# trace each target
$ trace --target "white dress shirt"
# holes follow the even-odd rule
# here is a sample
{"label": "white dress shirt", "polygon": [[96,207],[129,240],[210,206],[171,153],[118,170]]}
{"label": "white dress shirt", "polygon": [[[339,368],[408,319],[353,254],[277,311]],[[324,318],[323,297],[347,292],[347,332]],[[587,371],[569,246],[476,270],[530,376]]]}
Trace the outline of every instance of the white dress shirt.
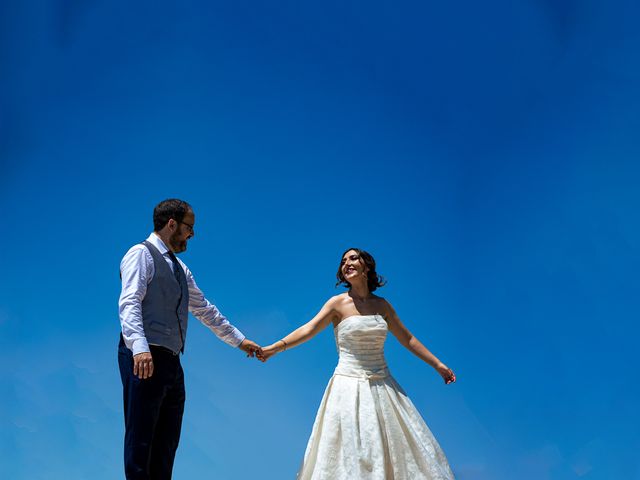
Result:
{"label": "white dress shirt", "polygon": [[[136,354],[150,351],[144,332],[142,316],[142,301],[155,272],[153,259],[147,248],[141,244],[136,244],[126,253],[121,262],[120,269],[122,280],[122,288],[119,300],[119,314],[125,345]],[[191,272],[182,261],[177,259],[183,269],[186,277],[189,294],[189,311],[201,322],[216,334],[224,342],[234,347],[238,347],[246,337],[229,322],[216,306],[210,303],[196,284]],[[153,233],[146,239],[157,248],[173,271],[175,266],[167,254],[168,249],[160,237]]]}

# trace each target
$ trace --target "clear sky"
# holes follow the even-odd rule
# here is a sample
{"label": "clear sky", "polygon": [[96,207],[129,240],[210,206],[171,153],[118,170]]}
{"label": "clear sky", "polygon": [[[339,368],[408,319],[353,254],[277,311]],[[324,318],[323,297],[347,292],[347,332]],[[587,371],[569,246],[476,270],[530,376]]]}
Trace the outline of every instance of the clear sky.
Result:
{"label": "clear sky", "polygon": [[[410,330],[457,372],[458,383],[445,387],[436,373],[390,338],[386,349],[391,371],[413,400],[444,449],[459,480],[640,480],[639,363],[636,356],[640,233],[640,57],[639,2],[632,0],[542,0],[471,2],[269,2],[8,0],[0,3],[0,198],[2,202],[0,301],[0,477],[14,480],[122,478],[122,404],[117,366],[119,261],[128,248],[150,234],[152,208],[161,199],[180,196],[195,206],[196,234],[183,258],[206,295],[251,339],[268,344],[312,317],[327,298],[343,290],[334,288],[334,275],[343,250],[354,245],[372,252],[389,284],[378,292],[390,300]],[[261,364],[226,346],[192,317],[184,362],[188,402],[175,469],[175,479],[294,479],[319,403],[337,358],[330,328],[310,342]]]}

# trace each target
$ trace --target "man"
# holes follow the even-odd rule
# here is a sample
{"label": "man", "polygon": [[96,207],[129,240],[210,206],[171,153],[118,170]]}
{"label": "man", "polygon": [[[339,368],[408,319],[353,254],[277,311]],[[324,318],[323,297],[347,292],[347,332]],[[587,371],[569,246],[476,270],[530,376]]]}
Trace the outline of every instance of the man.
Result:
{"label": "man", "polygon": [[256,354],[261,355],[261,347],[248,339],[225,318],[213,304],[209,303],[197,286],[189,269],[174,255],[187,250],[187,243],[194,235],[195,216],[190,205],[182,200],[168,199],[158,204],[153,212],[154,231],[145,241],[132,247],[123,258],[121,264],[122,289],[119,301],[119,313],[122,330],[118,354],[119,366],[123,387],[125,426],[125,473],[128,480],[162,480],[171,478],[174,459],[179,440],[185,399],[184,379],[179,354],[184,351],[189,311],[222,340],[233,347],[238,347],[252,357]]}

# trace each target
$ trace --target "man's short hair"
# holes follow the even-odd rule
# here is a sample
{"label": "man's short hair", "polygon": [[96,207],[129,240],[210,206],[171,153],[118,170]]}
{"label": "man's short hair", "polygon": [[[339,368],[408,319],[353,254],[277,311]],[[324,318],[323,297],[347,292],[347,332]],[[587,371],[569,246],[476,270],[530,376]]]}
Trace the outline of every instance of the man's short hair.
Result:
{"label": "man's short hair", "polygon": [[159,203],[154,209],[153,215],[154,231],[159,231],[167,224],[170,219],[174,219],[178,223],[182,222],[186,214],[192,211],[191,205],[182,200],[176,199],[166,199]]}

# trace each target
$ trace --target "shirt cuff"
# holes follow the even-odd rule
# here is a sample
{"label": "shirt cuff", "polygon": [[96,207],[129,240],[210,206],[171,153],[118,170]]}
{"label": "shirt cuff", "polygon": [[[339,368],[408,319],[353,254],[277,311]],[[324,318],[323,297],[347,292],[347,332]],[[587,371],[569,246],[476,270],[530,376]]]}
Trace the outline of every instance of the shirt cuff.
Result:
{"label": "shirt cuff", "polygon": [[132,343],[131,349],[134,356],[140,353],[150,352],[150,349],[147,340],[143,337],[144,338],[139,338],[134,340]]}
{"label": "shirt cuff", "polygon": [[240,334],[234,339],[233,343],[230,344],[235,347],[238,348],[241,344],[246,338],[243,334]]}

